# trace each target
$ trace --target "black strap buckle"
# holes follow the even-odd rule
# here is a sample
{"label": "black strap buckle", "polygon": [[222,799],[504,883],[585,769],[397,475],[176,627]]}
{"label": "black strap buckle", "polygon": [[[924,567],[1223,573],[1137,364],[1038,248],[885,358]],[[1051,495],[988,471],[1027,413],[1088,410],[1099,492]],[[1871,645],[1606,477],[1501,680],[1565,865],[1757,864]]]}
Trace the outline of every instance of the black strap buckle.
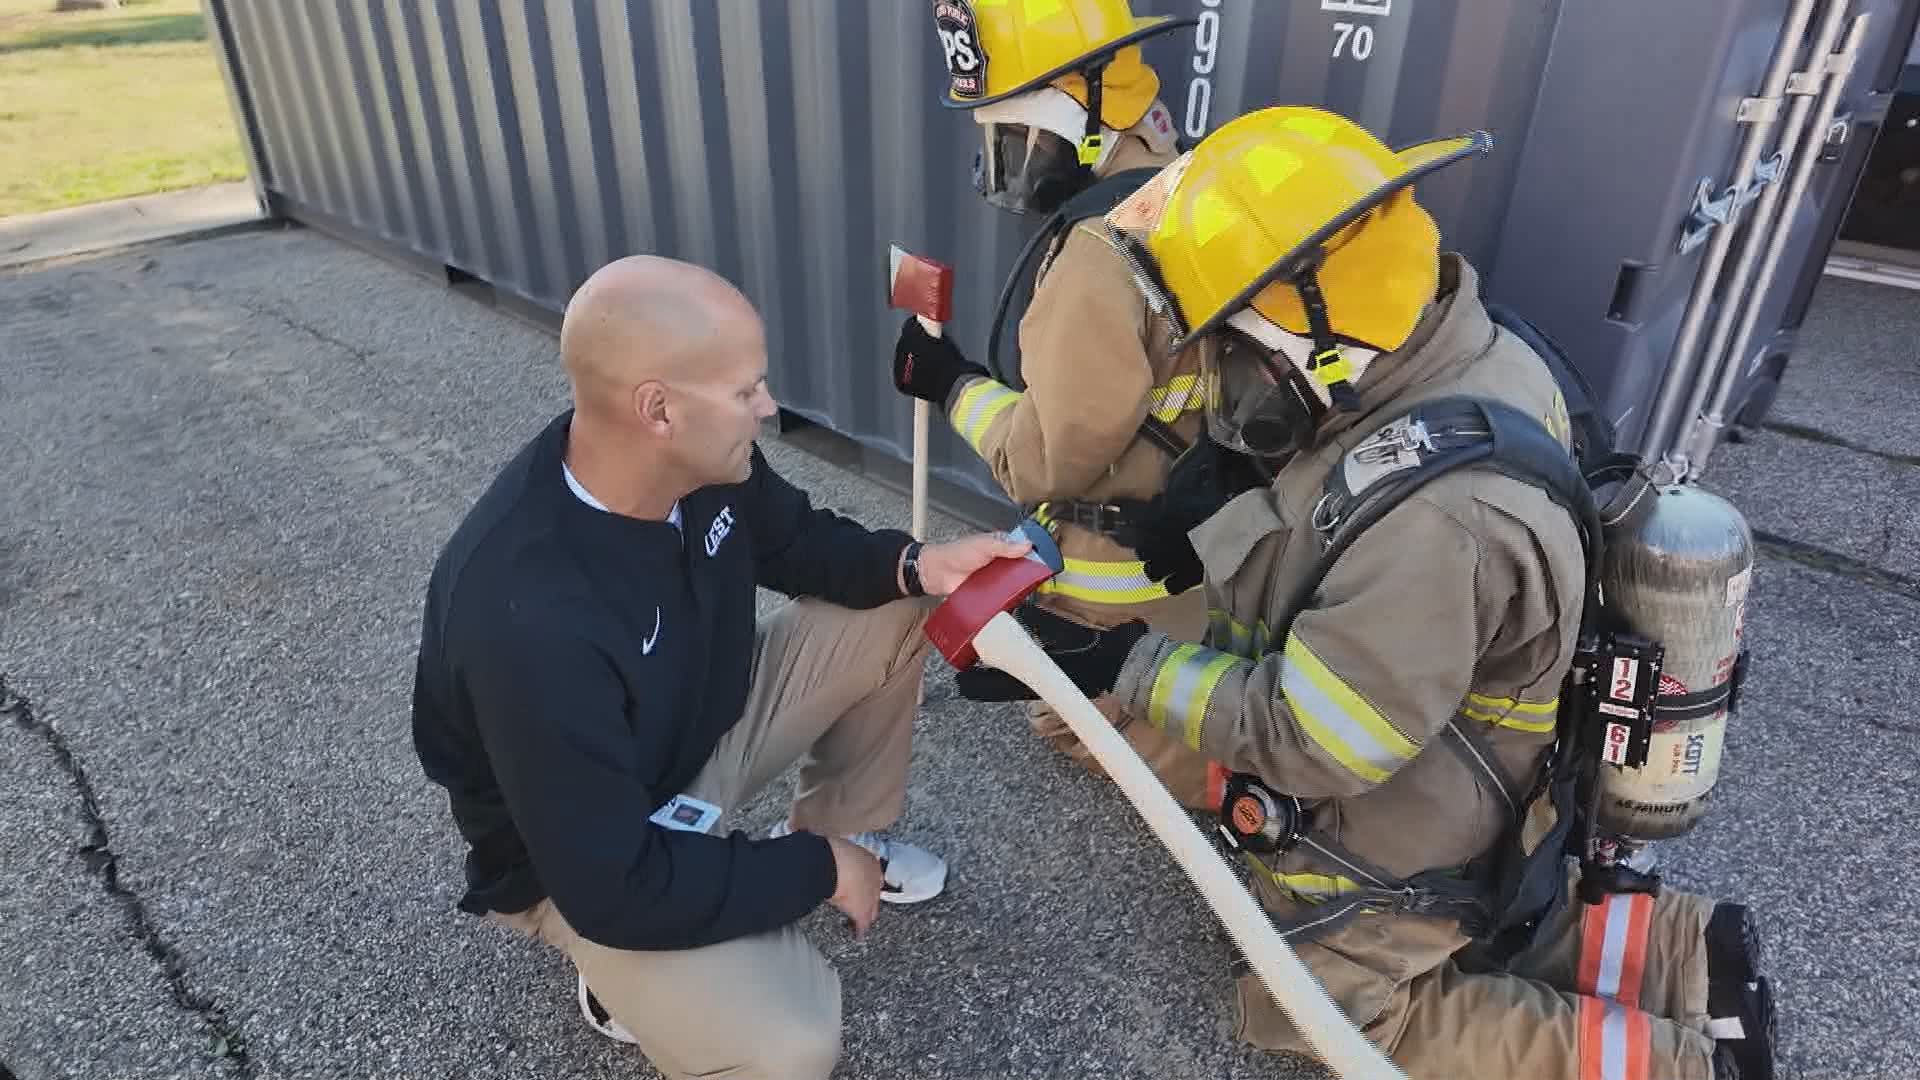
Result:
{"label": "black strap buckle", "polygon": [[1098,503],[1081,500],[1049,501],[1046,505],[1048,519],[1057,524],[1069,524],[1095,531],[1109,533],[1130,525],[1132,520],[1125,507],[1112,503]]}

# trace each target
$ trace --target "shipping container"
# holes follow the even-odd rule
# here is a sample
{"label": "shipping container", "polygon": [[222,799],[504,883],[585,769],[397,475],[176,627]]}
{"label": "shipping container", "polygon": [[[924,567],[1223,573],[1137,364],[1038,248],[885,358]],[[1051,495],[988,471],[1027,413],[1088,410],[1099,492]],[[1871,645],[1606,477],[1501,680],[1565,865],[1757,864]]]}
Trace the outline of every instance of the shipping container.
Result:
{"label": "shipping container", "polygon": [[[892,390],[885,370],[902,315],[885,304],[889,243],[951,262],[958,272],[951,336],[978,358],[1001,280],[1033,223],[991,210],[972,191],[970,169],[978,138],[969,116],[939,107],[946,75],[928,4],[895,0],[207,0],[267,207],[395,257],[541,320],[555,320],[571,290],[597,266],[624,253],[655,252],[705,264],[741,285],[766,317],[775,392],[791,415],[849,439],[875,467],[907,457],[911,403]],[[1480,127],[1495,134],[1494,152],[1421,186],[1450,246],[1476,263],[1491,297],[1513,305],[1563,343],[1631,440],[1662,456],[1684,443],[1693,380],[1679,379],[1739,343],[1727,409],[1765,400],[1766,379],[1782,374],[1801,317],[1893,94],[1920,0],[1608,0],[1186,0],[1135,7],[1196,20],[1146,48],[1183,134],[1196,139],[1242,111],[1273,104],[1319,104],[1348,114],[1396,145]],[[1864,15],[1856,62],[1839,76],[1831,120],[1801,140],[1812,161],[1795,186],[1795,154],[1774,158],[1795,115],[1811,130],[1828,76],[1816,39],[1842,44]],[[994,496],[992,480],[966,447],[936,423],[932,462],[947,490]],[[1667,433],[1647,422],[1665,408]]]}

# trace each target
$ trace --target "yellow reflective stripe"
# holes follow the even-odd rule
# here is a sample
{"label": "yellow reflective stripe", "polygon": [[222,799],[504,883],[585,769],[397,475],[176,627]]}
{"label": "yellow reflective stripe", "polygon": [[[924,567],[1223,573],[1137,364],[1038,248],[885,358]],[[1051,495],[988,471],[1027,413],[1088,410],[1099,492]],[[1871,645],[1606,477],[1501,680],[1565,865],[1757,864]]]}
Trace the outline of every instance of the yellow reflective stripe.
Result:
{"label": "yellow reflective stripe", "polygon": [[1164,422],[1173,422],[1186,412],[1199,410],[1205,406],[1205,394],[1200,392],[1203,385],[1200,376],[1193,374],[1176,375],[1167,384],[1151,388],[1148,399],[1149,414]]}
{"label": "yellow reflective stripe", "polygon": [[973,381],[961,391],[952,409],[950,419],[953,426],[978,453],[980,443],[996,418],[1020,399],[1021,394],[993,380],[981,378]]}
{"label": "yellow reflective stripe", "polygon": [[1202,724],[1209,698],[1221,679],[1238,658],[1230,654],[1191,644],[1182,644],[1175,647],[1156,672],[1149,696],[1148,722],[1164,732],[1178,730],[1189,749],[1199,751]]}
{"label": "yellow reflective stripe", "polygon": [[1102,561],[1065,558],[1063,570],[1041,585],[1037,591],[1058,594],[1091,603],[1114,604],[1130,604],[1148,602],[1169,596],[1164,586],[1147,577],[1141,561]]}
{"label": "yellow reflective stripe", "polygon": [[1251,630],[1223,609],[1209,608],[1209,621],[1215,647],[1226,649],[1248,659],[1259,659],[1265,652],[1270,629],[1264,619],[1259,620]]}
{"label": "yellow reflective stripe", "polygon": [[1289,874],[1271,873],[1271,878],[1298,898],[1308,902],[1321,902],[1348,893],[1359,891],[1364,887],[1359,883],[1342,876],[1302,872]]}
{"label": "yellow reflective stripe", "polygon": [[1514,715],[1490,713],[1464,706],[1461,710],[1462,715],[1481,722],[1496,726],[1529,733],[1548,733],[1554,731],[1557,725],[1556,719],[1552,717],[1534,720],[1522,719]]}
{"label": "yellow reflective stripe", "polygon": [[1543,703],[1526,702],[1470,692],[1466,700],[1473,704],[1461,706],[1461,714],[1484,723],[1529,733],[1550,733],[1557,727],[1558,699]]}
{"label": "yellow reflective stripe", "polygon": [[1201,746],[1202,725],[1206,714],[1206,706],[1222,678],[1237,659],[1232,654],[1215,652],[1195,675],[1194,686],[1189,696],[1188,707],[1184,728],[1184,740],[1189,749],[1198,752]]}
{"label": "yellow reflective stripe", "polygon": [[1376,710],[1328,668],[1297,636],[1290,636],[1285,643],[1281,677],[1281,691],[1305,733],[1339,763],[1369,783],[1381,783],[1418,752],[1419,747],[1398,731]]}
{"label": "yellow reflective stripe", "polygon": [[1199,652],[1201,647],[1190,644],[1181,644],[1174,648],[1155,674],[1149,695],[1148,721],[1153,727],[1163,730],[1167,727],[1171,703],[1177,681],[1177,673],[1185,663]]}
{"label": "yellow reflective stripe", "polygon": [[1311,904],[1319,903],[1349,893],[1361,891],[1365,886],[1344,876],[1308,872],[1284,873],[1276,871],[1252,853],[1243,853],[1243,860],[1252,871],[1266,878],[1292,895],[1295,900]]}
{"label": "yellow reflective stripe", "polygon": [[1519,701],[1513,698],[1497,698],[1469,691],[1467,697],[1470,702],[1493,710],[1517,712],[1535,715],[1556,715],[1559,708],[1559,703],[1557,698],[1545,703],[1538,703]]}
{"label": "yellow reflective stripe", "polygon": [[1216,608],[1209,608],[1209,632],[1206,641],[1210,646],[1246,656],[1251,642],[1246,639],[1244,628],[1226,611]]}

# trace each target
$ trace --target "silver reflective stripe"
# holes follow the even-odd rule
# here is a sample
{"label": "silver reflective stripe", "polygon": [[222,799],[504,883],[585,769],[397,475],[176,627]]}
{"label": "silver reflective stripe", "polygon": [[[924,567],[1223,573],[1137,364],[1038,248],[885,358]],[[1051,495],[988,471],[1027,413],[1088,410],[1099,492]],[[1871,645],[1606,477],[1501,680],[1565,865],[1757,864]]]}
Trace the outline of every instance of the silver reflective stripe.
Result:
{"label": "silver reflective stripe", "polygon": [[1628,1020],[1625,1010],[1609,1001],[1602,1023],[1603,1030],[1602,1047],[1602,1080],[1627,1080],[1628,1036]]}
{"label": "silver reflective stripe", "polygon": [[958,421],[955,425],[970,444],[976,445],[990,425],[993,418],[1020,397],[1018,393],[996,382],[983,379],[964,389],[957,404]]}
{"label": "silver reflective stripe", "polygon": [[[1169,734],[1176,734],[1191,746],[1197,742],[1200,715],[1194,715],[1196,707],[1200,714],[1204,713],[1206,697],[1201,695],[1198,702],[1194,700],[1203,680],[1211,674],[1204,663],[1190,659],[1178,666],[1169,693],[1169,700],[1165,724]],[[1214,674],[1210,682],[1218,683],[1218,676]],[[1176,721],[1179,725],[1178,733],[1172,730]]]}
{"label": "silver reflective stripe", "polygon": [[1390,775],[1410,757],[1388,748],[1326,691],[1289,655],[1282,667],[1282,690],[1311,737],[1338,760],[1363,778],[1377,782]]}
{"label": "silver reflective stripe", "polygon": [[1153,387],[1149,394],[1148,405],[1150,414],[1164,422],[1174,422],[1185,412],[1203,408],[1206,400],[1205,389],[1207,383],[1202,376],[1194,374],[1184,374],[1173,377],[1166,385]]}
{"label": "silver reflective stripe", "polygon": [[1064,562],[1066,568],[1041,585],[1039,591],[1057,593],[1094,603],[1127,604],[1141,603],[1163,598],[1168,595],[1164,586],[1147,577],[1139,561],[1099,561],[1068,558]]}
{"label": "silver reflective stripe", "polygon": [[1147,706],[1147,721],[1152,726],[1180,738],[1192,750],[1199,751],[1203,723],[1211,696],[1226,674],[1239,660],[1231,654],[1188,643],[1175,646],[1159,666],[1150,688]]}
{"label": "silver reflective stripe", "polygon": [[1621,988],[1622,970],[1633,917],[1633,906],[1628,898],[1615,894],[1607,898],[1602,951],[1594,993],[1600,997],[1617,998]]}

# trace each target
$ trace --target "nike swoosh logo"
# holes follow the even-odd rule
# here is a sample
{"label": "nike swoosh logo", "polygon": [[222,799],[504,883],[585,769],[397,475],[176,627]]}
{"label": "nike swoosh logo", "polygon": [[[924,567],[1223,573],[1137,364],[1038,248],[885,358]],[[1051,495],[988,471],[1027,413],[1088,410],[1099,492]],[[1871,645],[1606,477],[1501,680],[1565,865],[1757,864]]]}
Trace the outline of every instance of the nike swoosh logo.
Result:
{"label": "nike swoosh logo", "polygon": [[656,621],[652,633],[642,642],[642,651],[645,656],[652,652],[660,630],[661,622],[661,611],[657,605],[656,610]]}

